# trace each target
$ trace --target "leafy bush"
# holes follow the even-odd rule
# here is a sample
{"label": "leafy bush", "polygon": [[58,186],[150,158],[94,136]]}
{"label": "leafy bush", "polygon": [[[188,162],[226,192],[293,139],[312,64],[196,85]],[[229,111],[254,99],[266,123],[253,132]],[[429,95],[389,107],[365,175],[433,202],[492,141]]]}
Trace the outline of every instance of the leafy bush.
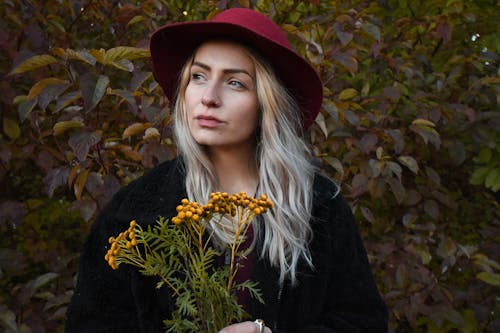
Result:
{"label": "leafy bush", "polygon": [[254,7],[270,16],[287,31],[295,47],[316,67],[326,85],[323,110],[308,136],[324,171],[340,181],[355,212],[381,292],[391,311],[391,332],[500,331],[498,300],[494,299],[500,285],[499,243],[500,131],[500,38],[496,0],[443,0],[418,2],[403,0],[332,2],[324,1],[190,1],[158,0],[136,1],[36,1],[8,0],[0,9],[0,115],[0,177],[3,187],[0,197],[0,268],[0,322],[7,332],[60,332],[64,324],[64,313],[72,291],[79,252],[90,224],[111,195],[121,186],[140,176],[146,170],[176,154],[171,138],[169,105],[151,74],[147,45],[150,33],[166,22],[208,18],[221,9],[236,6]]}

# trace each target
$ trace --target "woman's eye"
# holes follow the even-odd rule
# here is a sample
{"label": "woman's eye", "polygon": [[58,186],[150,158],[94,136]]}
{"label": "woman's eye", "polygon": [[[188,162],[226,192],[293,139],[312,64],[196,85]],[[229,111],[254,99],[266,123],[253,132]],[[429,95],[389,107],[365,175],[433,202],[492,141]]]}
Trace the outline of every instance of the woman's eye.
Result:
{"label": "woman's eye", "polygon": [[234,87],[237,88],[245,88],[245,86],[240,82],[235,80],[231,80],[230,82],[229,80],[229,85]]}
{"label": "woman's eye", "polygon": [[203,79],[203,76],[201,74],[197,73],[192,73],[191,76],[192,80],[198,81]]}

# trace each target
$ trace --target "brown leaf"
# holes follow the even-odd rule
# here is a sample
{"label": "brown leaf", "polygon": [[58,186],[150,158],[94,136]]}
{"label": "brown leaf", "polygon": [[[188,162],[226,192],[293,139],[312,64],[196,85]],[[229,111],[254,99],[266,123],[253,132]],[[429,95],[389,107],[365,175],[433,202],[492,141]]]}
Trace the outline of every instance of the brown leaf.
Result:
{"label": "brown leaf", "polygon": [[122,139],[126,139],[132,136],[143,134],[146,129],[150,127],[151,127],[151,123],[147,122],[148,123],[140,123],[136,122],[128,126],[124,131],[122,135]]}

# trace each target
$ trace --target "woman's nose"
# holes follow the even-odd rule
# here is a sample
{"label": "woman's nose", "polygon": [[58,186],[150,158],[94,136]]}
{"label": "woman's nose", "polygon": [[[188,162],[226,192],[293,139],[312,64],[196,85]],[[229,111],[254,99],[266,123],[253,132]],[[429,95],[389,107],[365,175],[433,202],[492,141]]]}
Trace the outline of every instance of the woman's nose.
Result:
{"label": "woman's nose", "polygon": [[215,83],[210,83],[212,84],[208,84],[204,92],[201,100],[202,104],[208,107],[218,107],[222,104],[221,103],[217,90],[217,87]]}

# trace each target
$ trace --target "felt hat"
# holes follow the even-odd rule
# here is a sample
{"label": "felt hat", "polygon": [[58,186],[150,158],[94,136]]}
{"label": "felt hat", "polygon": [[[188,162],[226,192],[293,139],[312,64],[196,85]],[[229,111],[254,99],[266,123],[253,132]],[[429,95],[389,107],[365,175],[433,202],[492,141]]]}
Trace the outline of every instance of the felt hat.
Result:
{"label": "felt hat", "polygon": [[165,94],[171,101],[175,100],[180,73],[185,62],[200,44],[211,39],[228,39],[236,41],[256,51],[261,55],[273,66],[276,73],[289,91],[296,99],[301,110],[303,129],[307,130],[314,121],[321,108],[323,93],[321,80],[312,66],[293,50],[283,30],[269,18],[262,14],[251,9],[239,8],[233,8],[221,12],[208,21],[196,21],[172,23],[159,28],[152,35],[150,42],[150,50],[155,78],[163,89]]}

